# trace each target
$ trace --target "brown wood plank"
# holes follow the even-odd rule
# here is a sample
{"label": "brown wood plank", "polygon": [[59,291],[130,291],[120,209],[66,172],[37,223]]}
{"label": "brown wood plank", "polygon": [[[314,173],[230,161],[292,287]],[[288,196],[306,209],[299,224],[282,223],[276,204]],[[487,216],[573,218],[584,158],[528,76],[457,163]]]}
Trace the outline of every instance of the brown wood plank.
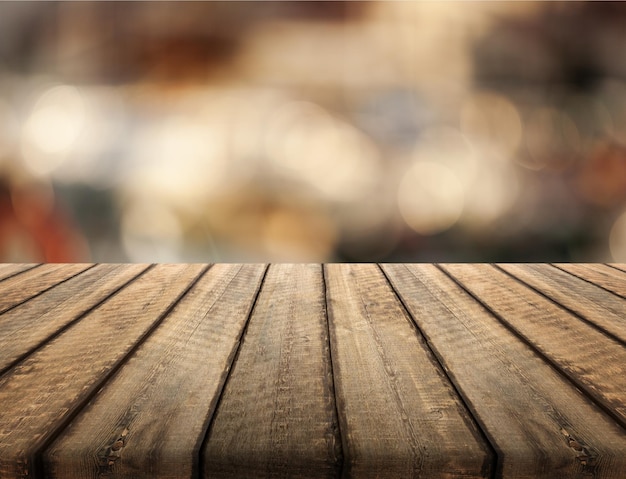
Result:
{"label": "brown wood plank", "polygon": [[626,428],[626,349],[623,345],[567,312],[528,287],[512,279],[506,274],[487,264],[461,265],[441,265],[495,313],[501,316],[502,320],[530,343],[592,398],[611,412],[616,419]]}
{"label": "brown wood plank", "polygon": [[102,264],[74,277],[41,295],[5,313],[0,316],[0,372],[4,371],[13,363],[43,342],[53,334],[89,310],[117,289],[146,269],[147,265],[124,265]]}
{"label": "brown wood plank", "polygon": [[33,268],[38,265],[34,263],[30,264],[24,263],[7,263],[3,264],[0,264],[0,281],[4,280],[15,275]]}
{"label": "brown wood plank", "polygon": [[196,284],[115,376],[45,454],[46,478],[95,478],[108,473],[117,478],[158,478],[191,477],[194,457],[198,457],[199,447],[221,390],[265,269],[264,265],[216,265]]}
{"label": "brown wood plank", "polygon": [[0,313],[4,312],[13,307],[27,300],[65,280],[93,266],[90,264],[45,264],[38,267],[7,279],[0,283]]}
{"label": "brown wood plank", "polygon": [[101,384],[119,365],[140,339],[150,332],[159,319],[180,297],[203,269],[204,265],[157,265],[117,294],[11,370],[0,381],[0,478],[30,477],[37,472],[33,470],[34,455],[73,415],[99,388]]}
{"label": "brown wood plank", "polygon": [[215,478],[278,477],[337,477],[339,442],[332,389],[332,377],[329,356],[322,271],[319,265],[272,265],[266,277],[230,377],[227,382],[213,421],[204,453],[204,472],[206,477]]}
{"label": "brown wood plank", "polygon": [[423,339],[418,333],[378,267],[374,265],[335,265],[326,265],[329,305],[329,315],[337,399],[345,448],[344,452],[347,470],[351,477],[424,477],[433,478],[466,477],[489,477],[494,463],[494,458],[470,416]]}
{"label": "brown wood plank", "polygon": [[[567,308],[611,334],[626,345],[626,301],[603,289],[570,274],[545,264],[502,264],[498,266]],[[576,330],[586,334],[586,328]],[[515,290],[526,292],[522,287]]]}
{"label": "brown wood plank", "polygon": [[626,264],[620,263],[608,263],[607,266],[626,272]]}
{"label": "brown wood plank", "polygon": [[560,263],[555,263],[554,266],[558,268],[590,282],[598,285],[626,299],[626,273],[606,265],[600,264],[582,264]]}
{"label": "brown wood plank", "polygon": [[[384,269],[417,323],[449,372],[498,452],[498,477],[513,478],[622,478],[626,465],[626,432],[527,345],[512,333],[481,305],[432,264],[416,265],[383,265]],[[458,265],[452,269],[461,276],[464,270],[471,270],[472,265]],[[521,305],[516,303],[506,313],[513,317]],[[471,283],[484,283],[483,274]],[[490,291],[497,298],[500,291]],[[577,348],[579,341],[572,344],[573,349]]]}

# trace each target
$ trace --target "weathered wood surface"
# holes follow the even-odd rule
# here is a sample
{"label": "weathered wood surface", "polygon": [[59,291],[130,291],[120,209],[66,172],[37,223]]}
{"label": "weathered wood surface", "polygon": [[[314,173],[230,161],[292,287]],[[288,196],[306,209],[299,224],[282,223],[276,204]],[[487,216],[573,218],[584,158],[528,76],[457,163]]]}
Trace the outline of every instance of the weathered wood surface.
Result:
{"label": "weathered wood surface", "polygon": [[608,266],[618,270],[626,272],[626,264],[614,263],[613,263],[606,265]]}
{"label": "weathered wood surface", "polygon": [[57,264],[46,264],[26,271],[20,274],[12,276],[1,282],[2,294],[0,297],[0,314],[54,287],[58,284],[92,267],[92,265],[82,264],[73,264],[69,265]]}
{"label": "weathered wood surface", "polygon": [[624,275],[621,271],[607,265],[597,264],[582,264],[556,263],[554,266],[571,274],[614,293],[626,300],[626,284],[623,279]]}
{"label": "weathered wood surface", "polygon": [[56,433],[58,429],[67,425],[74,413],[100,389],[103,381],[178,299],[202,269],[196,265],[168,265],[155,267],[87,316],[10,370],[0,380],[0,423],[2,427],[0,445],[0,477],[26,477],[39,473],[36,455]]}
{"label": "weathered wood surface", "polygon": [[299,477],[336,477],[339,466],[340,452],[328,343],[322,271],[319,265],[271,265],[251,318],[235,364],[226,385],[210,429],[204,453],[204,471],[207,477],[226,478],[239,478],[264,476]]}
{"label": "weathered wood surface", "polygon": [[31,264],[21,263],[19,264],[0,264],[0,281],[18,274],[38,266],[37,264]]}
{"label": "weathered wood surface", "polygon": [[[626,461],[621,453],[626,450],[626,432],[575,388],[479,303],[433,265],[385,265],[385,270],[417,323],[456,383],[498,454],[498,476],[521,478],[583,477],[587,473],[598,477],[622,477]],[[481,265],[447,265],[446,269],[464,277],[475,272],[466,282],[477,289],[482,285],[493,287]],[[509,310],[509,317],[517,316],[525,303],[521,300]],[[489,290],[495,298],[502,298],[505,293]],[[535,309],[535,314],[541,317],[541,310]]]}
{"label": "weathered wood surface", "polygon": [[125,478],[344,477],[624,478],[626,461],[626,265],[557,264],[271,265],[0,265],[0,478]]}
{"label": "weathered wood surface", "polygon": [[377,266],[373,265],[328,265],[326,269],[335,378],[342,429],[345,433],[345,451],[346,471],[358,477],[423,477],[438,478],[459,476],[468,477],[489,477],[492,462],[491,452],[431,351],[414,327]]}
{"label": "weathered wood surface", "polygon": [[[499,268],[509,273],[559,305],[566,308],[576,315],[610,334],[616,339],[626,345],[626,315],[624,311],[624,300],[613,293],[569,273],[546,265],[522,264],[500,264]],[[612,283],[615,288],[619,288],[620,284],[618,280],[620,275],[614,277]],[[518,290],[525,291],[525,288],[518,288]],[[622,286],[626,287],[622,281]]]}
{"label": "weathered wood surface", "polygon": [[117,374],[71,424],[60,439],[45,452],[46,478],[96,478],[105,473],[115,472],[115,477],[136,478],[191,477],[198,452],[207,424],[218,398],[260,283],[264,268],[259,265],[216,265],[208,271],[170,313],[159,327],[127,361]]}
{"label": "weathered wood surface", "polygon": [[489,265],[448,265],[444,266],[463,286],[513,330],[522,337],[575,384],[613,415],[622,426],[626,427],[626,409],[623,402],[623,396],[626,391],[626,348],[622,344],[586,322],[582,321],[561,307],[517,281],[510,281],[506,274]]}
{"label": "weathered wood surface", "polygon": [[12,364],[28,355],[54,335],[92,309],[146,269],[148,265],[100,265],[74,277],[50,290],[48,294],[39,296],[24,303],[0,316],[0,349],[2,353],[0,360],[0,374],[6,371]]}

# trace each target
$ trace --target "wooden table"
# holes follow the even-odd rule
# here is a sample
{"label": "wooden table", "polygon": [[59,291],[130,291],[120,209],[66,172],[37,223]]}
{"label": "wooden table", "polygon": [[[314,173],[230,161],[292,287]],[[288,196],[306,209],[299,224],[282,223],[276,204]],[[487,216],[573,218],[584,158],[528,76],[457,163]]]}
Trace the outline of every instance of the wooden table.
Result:
{"label": "wooden table", "polygon": [[215,264],[143,265],[88,264],[46,265],[7,264],[0,266],[0,478],[8,478],[371,477],[474,478],[626,478],[626,265],[564,264],[266,265]]}

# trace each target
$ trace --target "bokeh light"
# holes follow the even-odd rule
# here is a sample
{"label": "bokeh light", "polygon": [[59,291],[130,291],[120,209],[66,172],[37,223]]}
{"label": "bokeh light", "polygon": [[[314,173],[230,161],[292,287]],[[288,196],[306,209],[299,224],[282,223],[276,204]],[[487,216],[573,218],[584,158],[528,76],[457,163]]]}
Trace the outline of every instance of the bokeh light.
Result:
{"label": "bokeh light", "polygon": [[135,201],[125,208],[121,223],[121,231],[123,246],[131,261],[140,263],[147,262],[181,262],[182,234],[181,226],[175,214],[167,207],[149,199],[142,201]]}
{"label": "bokeh light", "polygon": [[332,201],[356,200],[372,190],[379,177],[379,158],[375,147],[371,141],[354,127],[334,117],[317,105],[307,102],[293,102],[279,108],[269,127],[267,139],[267,153],[278,173],[310,185],[321,195]]}
{"label": "bokeh light", "polygon": [[225,172],[225,153],[224,137],[199,122],[183,118],[175,117],[155,125],[151,125],[138,133],[128,160],[127,175],[124,181],[129,189],[152,192],[173,202],[199,201],[202,197],[221,185]]}
{"label": "bokeh light", "polygon": [[417,162],[430,162],[443,165],[450,169],[463,184],[468,185],[475,179],[479,165],[479,159],[474,148],[466,136],[458,130],[448,126],[438,126],[428,128],[421,132],[416,145],[412,153],[412,159]]}
{"label": "bokeh light", "polygon": [[72,146],[71,153],[66,155],[62,162],[50,174],[57,180],[66,184],[86,184],[98,189],[114,187],[117,182],[115,153],[117,146],[116,141],[125,134],[128,127],[124,109],[124,102],[119,91],[111,87],[94,87],[80,90],[86,117],[79,134]]}
{"label": "bokeh light", "polygon": [[418,233],[425,235],[432,235],[446,230],[455,224],[461,216],[464,204],[463,186],[457,177],[451,169],[438,163],[424,161],[414,163],[405,174],[401,181],[398,192],[398,205],[401,213],[407,224]]}
{"label": "bokeh light", "polygon": [[626,43],[626,2],[387,2],[146,2],[0,2],[0,261],[460,261],[596,261],[621,258],[623,212],[626,207],[626,61],[621,48]]}
{"label": "bokeh light", "polygon": [[22,138],[22,152],[24,156],[25,165],[36,175],[42,176],[50,173],[61,164],[76,141],[85,123],[85,106],[81,94],[77,88],[69,85],[59,85],[51,88],[42,94],[35,104],[30,115],[24,124]]}
{"label": "bokeh light", "polygon": [[506,213],[515,202],[519,193],[519,182],[516,174],[511,165],[497,156],[487,153],[483,153],[478,170],[473,181],[465,187],[465,202],[463,216],[464,224],[470,228],[479,230],[493,222]]}
{"label": "bokeh light", "polygon": [[506,157],[513,155],[517,149],[521,141],[523,130],[521,119],[517,109],[513,103],[502,95],[491,92],[477,92],[466,100],[461,109],[460,117],[461,131],[475,143],[479,143],[484,148],[489,147],[497,150],[497,153]]}

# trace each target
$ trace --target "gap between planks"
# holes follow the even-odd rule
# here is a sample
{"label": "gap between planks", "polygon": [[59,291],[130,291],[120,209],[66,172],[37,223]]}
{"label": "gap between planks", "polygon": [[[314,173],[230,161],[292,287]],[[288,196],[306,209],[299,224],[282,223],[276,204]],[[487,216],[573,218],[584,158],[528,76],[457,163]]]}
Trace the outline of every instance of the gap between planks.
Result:
{"label": "gap between planks", "polygon": [[[432,265],[385,265],[384,269],[392,272],[415,320],[424,325],[425,332],[454,373],[460,388],[473,405],[475,418],[483,425],[501,454],[502,461],[498,473],[510,477],[577,477],[581,474],[593,473],[600,477],[620,477],[624,467],[622,456],[626,446],[624,431],[557,370],[527,344],[509,330],[487,309],[458,284],[454,278]],[[582,444],[578,454],[575,448],[578,443]],[[459,270],[470,266],[456,265]]]}
{"label": "gap between planks", "polygon": [[[151,269],[154,265],[105,265],[94,267],[57,284],[54,291],[59,298],[50,299],[51,293],[36,296],[0,315],[0,327],[3,327],[3,335],[0,339],[0,347],[4,353],[0,363],[0,377],[77,323],[84,317],[114,296],[126,286]],[[90,279],[94,284],[86,287],[83,283]],[[29,334],[25,335],[19,333],[30,327]],[[75,299],[77,287],[81,289],[79,297]],[[122,269],[121,274],[115,274],[117,270]],[[33,330],[34,323],[38,325],[37,329]],[[104,281],[104,286],[98,283]]]}
{"label": "gap between planks", "polygon": [[[64,427],[93,396],[123,362],[127,352],[132,350],[161,316],[187,289],[191,280],[199,275],[202,266],[187,266],[165,265],[156,268],[123,290],[124,292],[90,314],[73,327],[36,352],[0,379],[0,400],[6,407],[0,411],[0,421],[3,425],[4,440],[0,445],[0,475],[11,477],[33,476],[34,469],[40,466],[37,452],[56,436],[60,428]],[[168,279],[180,278],[182,284],[168,283]],[[123,312],[133,317],[133,321],[125,321],[126,317]],[[54,364],[55,368],[46,368],[47,364]],[[150,283],[148,276],[157,281]],[[31,398],[27,404],[23,398]]]}

